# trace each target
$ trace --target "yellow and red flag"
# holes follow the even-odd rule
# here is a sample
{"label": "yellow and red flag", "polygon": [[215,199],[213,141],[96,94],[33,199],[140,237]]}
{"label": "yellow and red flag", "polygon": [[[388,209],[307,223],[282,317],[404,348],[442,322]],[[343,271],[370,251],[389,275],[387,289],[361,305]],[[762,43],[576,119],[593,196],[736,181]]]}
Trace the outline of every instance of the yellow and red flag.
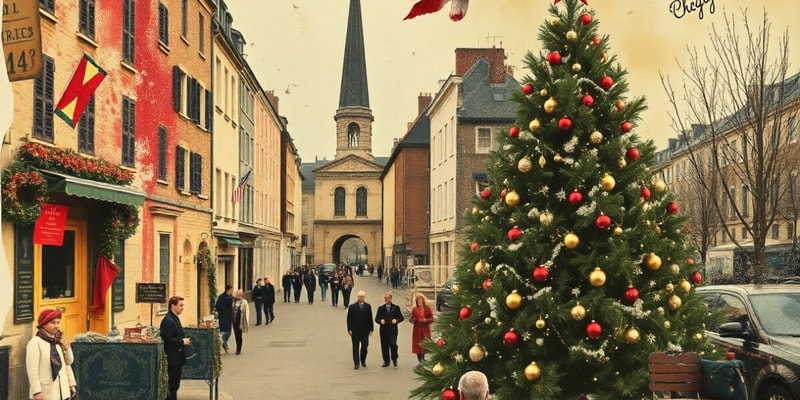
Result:
{"label": "yellow and red flag", "polygon": [[90,57],[84,54],[80,60],[78,65],[72,77],[61,98],[54,109],[54,113],[64,120],[67,124],[74,128],[91,97],[96,89],[108,73],[102,68]]}

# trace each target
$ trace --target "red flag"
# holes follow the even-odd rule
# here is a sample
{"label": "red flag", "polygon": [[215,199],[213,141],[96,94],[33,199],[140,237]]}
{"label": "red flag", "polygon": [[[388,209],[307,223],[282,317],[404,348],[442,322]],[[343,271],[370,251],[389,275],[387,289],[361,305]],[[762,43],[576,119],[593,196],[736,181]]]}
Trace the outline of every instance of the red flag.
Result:
{"label": "red flag", "polygon": [[101,314],[105,306],[106,294],[109,288],[113,283],[120,271],[120,268],[107,259],[103,254],[98,256],[95,273],[95,279],[93,288],[92,303],[92,310],[97,314]]}
{"label": "red flag", "polygon": [[89,56],[84,54],[80,60],[74,73],[61,98],[54,109],[54,113],[64,120],[70,127],[74,128],[94,92],[108,73],[97,64]]}

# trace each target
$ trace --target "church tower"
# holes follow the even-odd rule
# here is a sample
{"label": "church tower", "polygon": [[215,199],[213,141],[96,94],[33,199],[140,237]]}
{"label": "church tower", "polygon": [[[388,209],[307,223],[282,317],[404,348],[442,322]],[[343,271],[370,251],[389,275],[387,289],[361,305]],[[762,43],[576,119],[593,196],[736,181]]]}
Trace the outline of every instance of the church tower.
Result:
{"label": "church tower", "polygon": [[372,123],[374,119],[372,111],[369,107],[369,99],[360,0],[350,0],[349,14],[347,28],[339,102],[339,106],[335,115],[337,137],[335,158],[339,159],[352,154],[373,161],[372,148]]}

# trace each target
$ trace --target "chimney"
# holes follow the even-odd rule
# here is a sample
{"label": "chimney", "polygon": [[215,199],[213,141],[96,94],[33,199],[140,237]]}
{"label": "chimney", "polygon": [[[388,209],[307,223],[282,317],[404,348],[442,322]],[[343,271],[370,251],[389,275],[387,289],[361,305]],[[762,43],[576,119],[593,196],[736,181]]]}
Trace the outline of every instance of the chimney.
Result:
{"label": "chimney", "polygon": [[278,97],[274,95],[274,91],[272,90],[267,90],[269,91],[265,91],[266,96],[268,101],[274,109],[276,114],[280,116],[279,109],[279,99]]}
{"label": "chimney", "polygon": [[459,76],[463,76],[479,59],[483,59],[490,64],[490,83],[497,84],[501,84],[505,82],[505,75],[506,71],[505,62],[505,53],[503,48],[458,48],[455,50],[456,56],[456,62],[455,75]]}
{"label": "chimney", "polygon": [[512,78],[515,77],[514,72],[514,67],[510,65],[507,65],[506,68],[506,74],[512,77]]}
{"label": "chimney", "polygon": [[422,114],[423,111],[429,106],[432,101],[432,97],[430,93],[420,93],[418,96],[418,115]]}

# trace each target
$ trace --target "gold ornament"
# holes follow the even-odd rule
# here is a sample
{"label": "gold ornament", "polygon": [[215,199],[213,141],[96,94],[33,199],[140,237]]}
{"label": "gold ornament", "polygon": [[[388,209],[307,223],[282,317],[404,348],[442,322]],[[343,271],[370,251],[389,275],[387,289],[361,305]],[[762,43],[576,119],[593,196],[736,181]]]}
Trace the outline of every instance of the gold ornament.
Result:
{"label": "gold ornament", "polygon": [[625,104],[624,101],[620,100],[617,100],[614,104],[617,110],[617,111],[621,111],[625,108]]}
{"label": "gold ornament", "polygon": [[581,320],[585,317],[586,313],[586,311],[584,307],[579,304],[578,304],[571,309],[571,315],[574,320]]}
{"label": "gold ornament", "polygon": [[602,271],[600,267],[596,267],[589,275],[589,280],[591,285],[597,287],[603,286],[606,281],[606,274]]}
{"label": "gold ornament", "polygon": [[645,262],[648,268],[649,269],[654,271],[659,269],[660,268],[662,263],[661,258],[654,253],[650,252],[646,257]]}
{"label": "gold ornament", "polygon": [[613,233],[615,236],[619,236],[623,234],[623,229],[620,227],[618,226],[614,228]]}
{"label": "gold ornament", "polygon": [[474,269],[475,272],[480,275],[487,275],[489,272],[489,265],[485,260],[481,259],[475,264]]}
{"label": "gold ornament", "polygon": [[478,215],[482,212],[481,211],[479,208],[475,207],[473,207],[472,210],[472,214],[477,216]]}
{"label": "gold ornament", "polygon": [[539,216],[540,222],[543,226],[547,226],[551,224],[553,222],[553,218],[554,218],[553,214],[546,210]]}
{"label": "gold ornament", "polygon": [[506,298],[506,304],[509,309],[513,310],[517,310],[521,305],[522,297],[518,294],[516,290],[513,290]]}
{"label": "gold ornament", "polygon": [[704,335],[701,333],[697,333],[694,335],[694,339],[699,342],[700,340],[701,342],[704,338]]}
{"label": "gold ornament", "polygon": [[676,295],[672,295],[669,299],[668,302],[669,308],[674,311],[681,307],[682,303],[682,302],[681,298]]}
{"label": "gold ornament", "polygon": [[669,329],[671,328],[671,324],[670,321],[666,320],[665,319],[664,324],[665,329]]}
{"label": "gold ornament", "polygon": [[562,156],[558,155],[560,154],[555,154],[557,155],[554,155],[553,160],[557,163],[561,163],[563,160]]}
{"label": "gold ornament", "polygon": [[546,325],[546,321],[540,318],[535,323],[536,328],[541,329],[543,329]]}
{"label": "gold ornament", "polygon": [[547,97],[549,94],[548,90],[545,88],[544,88],[540,90],[540,96],[543,97]]}
{"label": "gold ornament", "polygon": [[567,33],[566,31],[566,39],[569,41],[573,41],[577,39],[577,34],[575,31],[571,30],[570,29]]}
{"label": "gold ornament", "polygon": [[571,69],[573,73],[577,73],[581,71],[582,67],[581,64],[577,63],[574,63],[571,67]]}
{"label": "gold ornament", "polygon": [[671,264],[670,266],[670,270],[674,275],[678,275],[680,272],[680,267],[676,264]]}
{"label": "gold ornament", "polygon": [[520,202],[520,197],[518,193],[514,191],[510,191],[512,192],[507,193],[505,197],[505,202],[508,206],[512,207],[516,207]]}
{"label": "gold ornament", "polygon": [[544,106],[544,108],[545,112],[549,114],[555,112],[558,106],[558,102],[552,97],[549,98],[549,99],[545,101]]}
{"label": "gold ornament", "polygon": [[601,132],[594,130],[596,131],[591,132],[590,136],[589,137],[590,142],[594,144],[600,144],[602,141],[604,137]]}
{"label": "gold ornament", "polygon": [[540,156],[538,162],[540,168],[544,168],[546,164],[546,160],[544,156]]}
{"label": "gold ornament", "polygon": [[604,63],[608,61],[608,54],[605,52],[603,52],[601,56],[602,63],[603,61]]}
{"label": "gold ornament", "polygon": [[626,343],[631,344],[637,343],[640,339],[640,334],[638,330],[633,327],[630,327],[625,331],[624,336]]}
{"label": "gold ornament", "polygon": [[525,173],[529,172],[532,168],[532,163],[530,159],[526,156],[519,160],[517,167],[520,172]]}
{"label": "gold ornament", "polygon": [[556,26],[560,24],[561,21],[560,20],[558,17],[553,17],[550,21],[550,25],[552,26]]}
{"label": "gold ornament", "polygon": [[458,284],[454,284],[451,286],[451,290],[452,294],[458,294],[460,290],[460,286]]}
{"label": "gold ornament", "polygon": [[525,377],[530,381],[534,381],[538,380],[541,376],[541,369],[537,366],[535,362],[531,362],[524,370]]}
{"label": "gold ornament", "polygon": [[477,362],[481,361],[484,358],[485,354],[485,350],[478,344],[476,343],[470,348],[469,353],[469,357],[473,362]]}
{"label": "gold ornament", "polygon": [[444,367],[441,363],[437,363],[437,364],[433,366],[432,371],[435,376],[441,376],[443,373],[445,368]]}
{"label": "gold ornament", "polygon": [[620,169],[625,168],[627,164],[627,162],[624,158],[620,158],[619,160],[618,158],[617,164]]}
{"label": "gold ornament", "polygon": [[533,119],[529,124],[529,129],[532,133],[539,129],[541,125],[540,121],[537,119]]}
{"label": "gold ornament", "polygon": [[665,289],[668,293],[672,293],[674,290],[674,285],[670,282],[665,285]]}
{"label": "gold ornament", "polygon": [[564,238],[564,244],[567,249],[574,249],[578,246],[580,241],[578,236],[573,233],[568,233]]}
{"label": "gold ornament", "polygon": [[666,188],[666,185],[664,181],[659,179],[657,179],[654,183],[654,190],[659,193],[663,192]]}
{"label": "gold ornament", "polygon": [[614,189],[616,183],[614,178],[606,172],[602,177],[600,181],[600,183],[602,187],[605,191],[610,191]]}
{"label": "gold ornament", "polygon": [[654,229],[656,234],[661,234],[661,229],[660,225],[656,225]]}
{"label": "gold ornament", "polygon": [[687,293],[691,291],[691,285],[687,280],[683,279],[682,279],[679,284],[680,289],[685,293]]}

